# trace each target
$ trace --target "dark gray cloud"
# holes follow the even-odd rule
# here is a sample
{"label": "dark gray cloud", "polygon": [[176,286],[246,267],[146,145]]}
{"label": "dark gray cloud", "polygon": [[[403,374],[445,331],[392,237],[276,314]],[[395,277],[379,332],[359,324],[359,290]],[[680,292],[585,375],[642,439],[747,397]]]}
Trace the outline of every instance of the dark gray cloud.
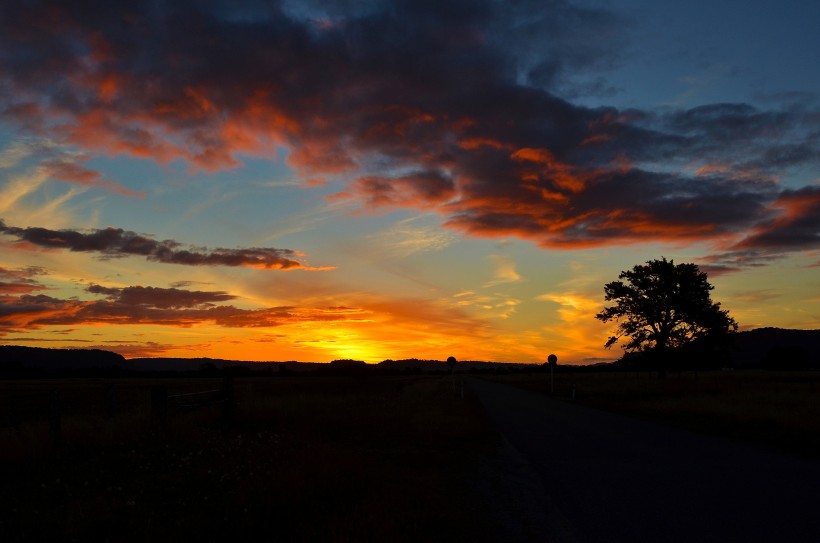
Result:
{"label": "dark gray cloud", "polygon": [[104,295],[114,303],[135,306],[143,305],[158,308],[169,308],[212,307],[215,303],[232,300],[236,297],[225,292],[219,291],[190,291],[177,288],[165,288],[134,286],[122,288],[113,288],[92,284],[86,289],[90,293]]}
{"label": "dark gray cloud", "polygon": [[487,26],[497,48],[507,51],[515,63],[517,79],[520,83],[546,89],[568,99],[584,95],[607,96],[618,91],[594,74],[616,66],[628,41],[630,22],[612,11],[594,7],[580,6],[564,0],[525,0],[516,2],[493,2],[493,15]]}
{"label": "dark gray cloud", "polygon": [[107,258],[116,258],[128,256],[142,256],[151,261],[196,266],[238,266],[271,269],[293,269],[304,268],[303,264],[296,259],[298,252],[288,249],[264,248],[214,249],[185,247],[178,242],[171,240],[159,241],[143,235],[117,228],[98,229],[85,233],[72,230],[53,230],[40,227],[21,228],[7,225],[0,219],[0,233],[15,237],[20,240],[42,247],[80,252],[96,252]]}

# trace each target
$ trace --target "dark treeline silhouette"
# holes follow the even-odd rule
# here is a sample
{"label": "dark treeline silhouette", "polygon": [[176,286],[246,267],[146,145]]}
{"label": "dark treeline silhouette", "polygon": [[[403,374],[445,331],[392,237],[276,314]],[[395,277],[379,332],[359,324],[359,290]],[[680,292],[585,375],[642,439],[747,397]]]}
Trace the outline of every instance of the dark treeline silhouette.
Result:
{"label": "dark treeline silhouette", "polygon": [[820,370],[820,330],[802,330],[771,328],[761,328],[733,334],[732,345],[728,348],[716,349],[707,342],[695,342],[677,349],[671,349],[663,353],[664,361],[657,360],[658,354],[652,351],[633,353],[629,353],[613,364],[615,368],[631,371],[657,371],[662,363],[671,371],[691,371],[724,369],[793,371],[806,370]]}
{"label": "dark treeline silhouette", "polygon": [[748,331],[737,334],[732,360],[735,368],[744,369],[799,370],[806,369],[820,369],[820,330],[801,330],[772,328],[768,327]]}
{"label": "dark treeline silhouette", "polygon": [[[136,358],[127,360],[119,354],[103,350],[81,349],[56,349],[0,345],[0,378],[44,377],[111,376],[193,376],[215,377],[227,375],[246,376],[331,375],[382,375],[448,373],[452,372],[446,361],[418,359],[386,360],[376,364],[367,364],[363,361],[347,359],[335,360],[329,363],[286,361],[253,362],[207,358]],[[540,371],[538,364],[524,364],[475,361],[463,361],[458,363],[457,372],[485,373],[527,371]]]}

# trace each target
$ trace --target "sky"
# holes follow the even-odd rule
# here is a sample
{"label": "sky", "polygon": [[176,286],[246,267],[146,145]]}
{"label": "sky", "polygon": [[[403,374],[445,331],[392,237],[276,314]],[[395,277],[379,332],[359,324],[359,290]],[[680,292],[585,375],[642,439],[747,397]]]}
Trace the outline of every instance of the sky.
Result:
{"label": "sky", "polygon": [[105,349],[132,356],[318,361],[349,358],[371,362],[404,358],[542,362],[553,352],[563,364],[619,358],[621,350],[603,348],[613,326],[593,318],[604,306],[603,285],[635,265],[660,257],[698,264],[715,287],[711,294],[745,330],[763,326],[820,329],[820,45],[816,31],[820,2],[751,0],[326,1],[31,1],[0,4],[0,344]]}

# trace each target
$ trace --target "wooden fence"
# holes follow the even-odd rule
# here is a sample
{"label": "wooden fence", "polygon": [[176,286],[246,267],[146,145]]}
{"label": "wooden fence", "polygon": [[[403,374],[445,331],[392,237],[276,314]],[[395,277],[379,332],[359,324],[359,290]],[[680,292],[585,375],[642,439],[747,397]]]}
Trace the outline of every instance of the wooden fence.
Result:
{"label": "wooden fence", "polygon": [[[163,385],[152,386],[150,390],[150,400],[151,418],[156,424],[164,426],[172,415],[191,411],[210,405],[221,404],[221,411],[224,422],[229,423],[233,422],[236,414],[236,402],[233,377],[227,376],[222,379],[221,388],[169,395],[167,386]],[[62,445],[62,428],[64,401],[59,389],[49,390],[47,416],[50,440],[55,447]],[[118,417],[119,407],[117,388],[113,383],[104,383],[103,388],[103,413],[106,418]],[[21,425],[21,413],[16,401],[12,398],[9,408],[8,421],[13,429],[19,430]]]}
{"label": "wooden fence", "polygon": [[172,395],[168,395],[167,387],[163,385],[153,386],[151,390],[151,402],[152,416],[161,422],[165,422],[170,414],[178,412],[183,412],[218,403],[222,403],[222,416],[227,421],[232,421],[235,415],[236,402],[232,377],[228,376],[223,378],[221,389],[217,389]]}

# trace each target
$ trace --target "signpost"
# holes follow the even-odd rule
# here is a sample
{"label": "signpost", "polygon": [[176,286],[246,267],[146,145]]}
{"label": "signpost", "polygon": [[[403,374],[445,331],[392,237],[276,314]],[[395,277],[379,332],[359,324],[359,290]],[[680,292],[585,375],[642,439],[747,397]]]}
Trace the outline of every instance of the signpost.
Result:
{"label": "signpost", "polygon": [[557,356],[554,354],[550,354],[547,359],[549,364],[550,370],[550,394],[554,393],[554,378],[553,374],[554,372],[554,368],[557,364]]}
{"label": "signpost", "polygon": [[454,372],[457,361],[455,357],[449,356],[446,362],[447,366],[450,368],[451,372],[452,380],[453,392],[455,395],[456,389]]}

